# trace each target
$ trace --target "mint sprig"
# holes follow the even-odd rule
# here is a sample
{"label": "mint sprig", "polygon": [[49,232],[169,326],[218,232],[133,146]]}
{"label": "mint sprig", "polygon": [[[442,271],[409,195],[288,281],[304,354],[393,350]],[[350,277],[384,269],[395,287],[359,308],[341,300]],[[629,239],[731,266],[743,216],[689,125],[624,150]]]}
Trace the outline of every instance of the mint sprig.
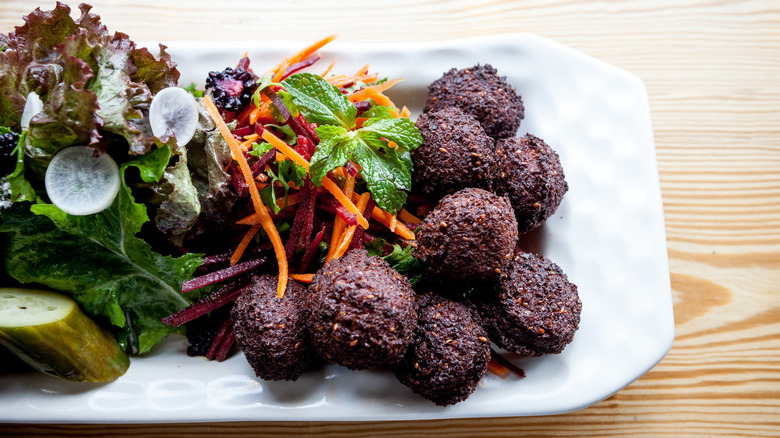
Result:
{"label": "mint sprig", "polygon": [[[313,183],[318,187],[327,173],[352,161],[361,167],[361,175],[378,206],[393,214],[397,213],[406,202],[407,192],[411,190],[411,174],[412,166],[408,152],[418,147],[423,141],[413,122],[405,118],[392,118],[387,111],[375,106],[370,111],[370,117],[359,129],[355,129],[357,109],[339,89],[317,75],[303,73],[290,76],[281,84],[291,96],[298,109],[308,121],[319,124],[316,131],[320,141],[311,159],[309,172]],[[394,147],[390,147],[390,142],[394,142]]]}

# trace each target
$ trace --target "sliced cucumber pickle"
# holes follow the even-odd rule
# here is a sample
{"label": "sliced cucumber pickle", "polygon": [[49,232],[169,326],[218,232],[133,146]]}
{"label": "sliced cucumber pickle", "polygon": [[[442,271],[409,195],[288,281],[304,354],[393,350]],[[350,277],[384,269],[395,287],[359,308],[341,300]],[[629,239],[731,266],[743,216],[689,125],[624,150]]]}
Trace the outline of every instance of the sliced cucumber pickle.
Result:
{"label": "sliced cucumber pickle", "polygon": [[114,380],[125,373],[129,366],[129,358],[113,337],[82,312],[73,300],[66,296],[49,291],[17,288],[0,288],[0,343],[23,360],[39,371],[68,380],[83,382],[106,382]]}

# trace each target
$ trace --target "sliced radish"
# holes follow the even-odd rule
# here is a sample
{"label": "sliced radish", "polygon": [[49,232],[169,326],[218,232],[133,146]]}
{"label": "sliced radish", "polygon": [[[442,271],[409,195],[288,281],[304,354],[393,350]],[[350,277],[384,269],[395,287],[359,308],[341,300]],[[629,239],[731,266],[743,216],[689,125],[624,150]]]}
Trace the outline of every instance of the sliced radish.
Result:
{"label": "sliced radish", "polygon": [[29,129],[29,125],[32,118],[39,113],[40,113],[43,107],[43,104],[39,96],[34,92],[30,92],[27,96],[20,123],[21,129],[25,131]]}
{"label": "sliced radish", "polygon": [[199,117],[197,104],[193,96],[184,89],[177,87],[169,87],[158,92],[153,99],[149,112],[149,118],[153,134],[159,138],[170,132],[175,134],[177,145],[182,146],[186,145],[194,135]]}
{"label": "sliced radish", "polygon": [[85,146],[77,146],[62,150],[53,158],[46,171],[44,180],[46,189],[51,202],[66,213],[73,215],[87,215],[97,213],[104,210],[110,206],[117,195],[120,187],[120,176],[117,164],[107,153],[96,157],[93,150]]}

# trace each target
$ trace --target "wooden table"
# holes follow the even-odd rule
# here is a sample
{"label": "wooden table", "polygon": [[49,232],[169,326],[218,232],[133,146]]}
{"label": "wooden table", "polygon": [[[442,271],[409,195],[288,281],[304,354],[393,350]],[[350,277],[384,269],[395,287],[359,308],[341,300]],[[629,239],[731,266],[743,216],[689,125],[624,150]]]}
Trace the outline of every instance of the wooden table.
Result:
{"label": "wooden table", "polygon": [[[58,433],[77,436],[119,433],[131,436],[187,435],[192,436],[291,435],[304,436],[412,436],[440,434],[450,436],[670,435],[723,435],[776,436],[780,434],[780,9],[777,1],[560,1],[398,0],[394,2],[318,1],[269,2],[245,0],[231,2],[150,0],[92,2],[109,29],[126,32],[134,39],[143,41],[290,39],[308,42],[335,31],[343,41],[420,41],[523,31],[551,38],[638,75],[646,83],[650,100],[664,205],[668,250],[675,307],[676,339],[669,356],[645,376],[605,401],[575,413],[548,417],[450,420],[414,422],[326,423],[217,423],[186,425],[0,425],[0,436],[33,436]],[[39,5],[50,10],[54,2],[3,0],[0,4],[0,30],[5,32],[22,23],[20,18]]]}

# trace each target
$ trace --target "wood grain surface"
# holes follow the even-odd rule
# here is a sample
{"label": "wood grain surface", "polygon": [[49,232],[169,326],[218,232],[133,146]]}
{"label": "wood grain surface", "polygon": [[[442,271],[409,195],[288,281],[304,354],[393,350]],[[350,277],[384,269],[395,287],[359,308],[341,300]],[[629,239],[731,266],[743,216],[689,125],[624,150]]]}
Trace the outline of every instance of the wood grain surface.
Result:
{"label": "wood grain surface", "polygon": [[[406,422],[316,423],[214,423],[175,425],[0,425],[1,436],[37,436],[57,434],[76,436],[205,436],[283,435],[329,437],[348,436],[563,436],[780,436],[780,3],[776,1],[681,1],[471,0],[448,1],[398,0],[393,2],[339,1],[236,1],[105,0],[92,2],[108,27],[144,41],[281,39],[307,41],[336,32],[343,41],[419,41],[523,31],[543,35],[634,73],[643,79],[649,92],[664,206],[668,249],[675,307],[676,339],[670,354],[645,376],[607,400],[577,412],[560,416]],[[55,3],[1,0],[0,5],[0,33],[12,30],[36,5],[49,10]]]}

